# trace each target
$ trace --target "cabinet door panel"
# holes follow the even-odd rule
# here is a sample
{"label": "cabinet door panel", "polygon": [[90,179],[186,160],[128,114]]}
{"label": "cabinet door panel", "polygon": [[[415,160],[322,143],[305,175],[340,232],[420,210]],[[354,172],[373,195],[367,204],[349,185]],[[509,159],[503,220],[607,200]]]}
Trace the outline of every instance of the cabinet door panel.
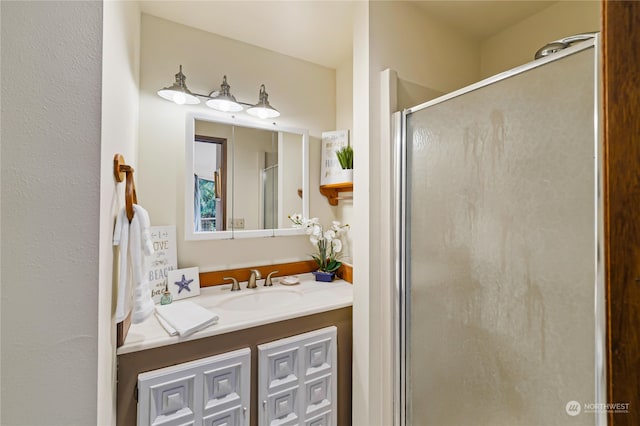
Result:
{"label": "cabinet door panel", "polygon": [[328,338],[306,344],[304,347],[305,373],[305,379],[308,379],[316,375],[330,373],[335,361],[331,355],[333,345],[335,345],[335,340]]}
{"label": "cabinet door panel", "polygon": [[218,412],[204,417],[203,420],[203,426],[240,426],[243,424],[242,421],[243,415],[246,415],[246,413],[243,414],[243,407],[239,405],[238,406],[222,412]]}
{"label": "cabinet door panel", "polygon": [[248,408],[250,403],[250,349],[247,348],[139,374],[138,379],[138,409],[137,424],[157,426],[209,425],[214,426],[249,426]]}
{"label": "cabinet door panel", "polygon": [[337,387],[337,365],[336,326],[322,329],[279,340],[258,346],[258,393],[259,401],[266,401],[267,405],[259,414],[259,426],[272,426],[290,424],[307,424],[311,421],[321,425],[335,425],[335,419],[331,412],[337,409],[336,399]]}
{"label": "cabinet door panel", "polygon": [[282,388],[290,386],[299,382],[298,351],[297,346],[290,349],[268,355],[267,358],[268,367],[266,379],[269,393],[275,392]]}
{"label": "cabinet door panel", "polygon": [[243,364],[236,364],[206,371],[203,373],[204,385],[204,403],[205,415],[211,410],[221,411],[227,408],[241,403],[241,393],[243,388],[241,383],[242,375],[241,368]]}
{"label": "cabinet door panel", "polygon": [[195,412],[194,395],[195,379],[195,375],[191,374],[176,373],[165,376],[165,379],[150,387],[147,401],[149,402],[148,419],[145,424],[160,425],[167,426],[180,425],[194,420]]}
{"label": "cabinet door panel", "polygon": [[312,381],[310,381],[305,383],[305,400],[304,409],[306,417],[308,418],[316,414],[323,409],[331,408],[332,395],[331,394],[331,386],[332,376],[328,375]]}
{"label": "cabinet door panel", "polygon": [[330,412],[325,412],[304,422],[305,426],[327,426],[336,424],[332,422],[332,413]]}
{"label": "cabinet door panel", "polygon": [[266,400],[267,401],[265,425],[274,426],[296,425],[300,423],[299,406],[299,387],[294,387],[275,394],[269,395]]}

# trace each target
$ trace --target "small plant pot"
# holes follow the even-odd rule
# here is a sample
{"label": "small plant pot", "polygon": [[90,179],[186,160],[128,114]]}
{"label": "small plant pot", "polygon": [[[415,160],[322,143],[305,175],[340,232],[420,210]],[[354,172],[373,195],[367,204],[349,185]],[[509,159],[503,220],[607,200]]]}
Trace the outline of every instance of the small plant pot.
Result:
{"label": "small plant pot", "polygon": [[336,175],[336,179],[338,180],[338,183],[349,183],[353,182],[353,169],[341,169],[340,173]]}
{"label": "small plant pot", "polygon": [[316,281],[325,282],[332,282],[335,276],[335,272],[316,271],[311,273],[315,274],[314,275]]}

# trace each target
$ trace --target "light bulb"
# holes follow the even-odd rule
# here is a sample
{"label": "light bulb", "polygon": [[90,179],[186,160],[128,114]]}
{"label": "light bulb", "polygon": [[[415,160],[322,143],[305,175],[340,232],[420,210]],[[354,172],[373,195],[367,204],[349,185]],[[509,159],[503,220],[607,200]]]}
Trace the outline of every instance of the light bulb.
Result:
{"label": "light bulb", "polygon": [[177,104],[181,105],[185,104],[186,100],[186,97],[184,93],[180,92],[175,92],[174,96],[173,97],[173,101]]}
{"label": "light bulb", "polygon": [[230,101],[229,100],[221,99],[214,98],[207,101],[206,104],[208,107],[224,112],[237,112],[242,110],[244,108],[239,103]]}

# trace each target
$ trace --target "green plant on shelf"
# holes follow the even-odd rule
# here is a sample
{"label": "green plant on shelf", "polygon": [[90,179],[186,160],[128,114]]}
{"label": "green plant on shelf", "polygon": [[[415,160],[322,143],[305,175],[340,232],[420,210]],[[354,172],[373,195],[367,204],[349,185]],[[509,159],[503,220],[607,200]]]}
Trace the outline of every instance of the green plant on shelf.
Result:
{"label": "green plant on shelf", "polygon": [[353,169],[353,149],[349,143],[348,145],[343,147],[336,151],[336,155],[340,164],[342,169]]}

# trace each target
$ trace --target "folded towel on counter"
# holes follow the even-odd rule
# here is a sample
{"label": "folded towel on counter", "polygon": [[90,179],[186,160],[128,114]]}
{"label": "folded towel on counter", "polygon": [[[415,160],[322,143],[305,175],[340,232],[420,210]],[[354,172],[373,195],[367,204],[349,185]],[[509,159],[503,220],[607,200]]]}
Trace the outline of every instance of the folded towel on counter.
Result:
{"label": "folded towel on counter", "polygon": [[171,336],[177,335],[184,337],[218,322],[219,317],[215,314],[195,303],[190,301],[180,301],[165,305],[156,305],[156,315],[160,323]]}

